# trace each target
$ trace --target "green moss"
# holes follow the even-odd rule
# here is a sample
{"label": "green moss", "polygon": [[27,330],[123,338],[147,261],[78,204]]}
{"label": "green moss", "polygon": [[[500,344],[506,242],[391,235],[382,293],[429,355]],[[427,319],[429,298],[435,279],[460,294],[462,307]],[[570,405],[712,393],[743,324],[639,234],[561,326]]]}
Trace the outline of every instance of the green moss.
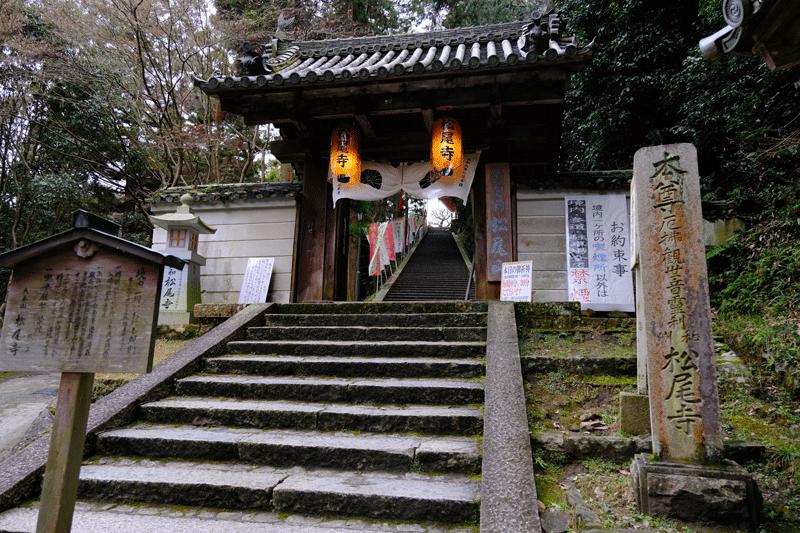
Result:
{"label": "green moss", "polygon": [[560,486],[562,475],[561,468],[548,468],[547,470],[541,471],[537,470],[535,478],[535,482],[538,500],[542,502],[548,508],[554,505],[561,506],[566,500],[564,491]]}
{"label": "green moss", "polygon": [[625,387],[637,384],[637,378],[634,376],[616,376],[603,375],[599,376],[580,376],[580,380],[585,383],[593,385],[610,386],[618,386]]}

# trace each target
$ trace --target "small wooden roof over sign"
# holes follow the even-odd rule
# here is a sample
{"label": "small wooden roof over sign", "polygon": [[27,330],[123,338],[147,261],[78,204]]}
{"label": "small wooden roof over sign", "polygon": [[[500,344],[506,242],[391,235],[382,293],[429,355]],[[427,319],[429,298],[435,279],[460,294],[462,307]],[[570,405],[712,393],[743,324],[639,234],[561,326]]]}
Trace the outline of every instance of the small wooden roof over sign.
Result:
{"label": "small wooden roof over sign", "polygon": [[248,125],[272,123],[281,129],[282,140],[272,142],[272,153],[283,163],[301,162],[309,148],[309,140],[319,139],[313,148],[323,152],[333,126],[340,121],[356,121],[363,133],[359,148],[364,158],[396,162],[428,159],[431,129],[437,117],[447,115],[460,119],[464,133],[465,150],[482,150],[491,144],[507,150],[509,159],[555,166],[564,96],[570,74],[580,69],[591,56],[591,48],[564,34],[564,22],[558,13],[534,13],[532,20],[423,33],[284,43],[273,53],[271,46],[243,45],[244,53],[237,62],[241,72],[231,77],[215,74],[206,79],[195,78],[195,84],[206,94],[220,98],[222,110],[243,116]]}
{"label": "small wooden roof over sign", "polygon": [[55,250],[68,248],[82,241],[93,242],[110,248],[119,252],[127,254],[144,261],[179,269],[183,268],[184,261],[174,256],[166,256],[161,253],[102,231],[87,227],[77,227],[67,231],[28,245],[0,254],[0,267],[13,268],[19,264]]}

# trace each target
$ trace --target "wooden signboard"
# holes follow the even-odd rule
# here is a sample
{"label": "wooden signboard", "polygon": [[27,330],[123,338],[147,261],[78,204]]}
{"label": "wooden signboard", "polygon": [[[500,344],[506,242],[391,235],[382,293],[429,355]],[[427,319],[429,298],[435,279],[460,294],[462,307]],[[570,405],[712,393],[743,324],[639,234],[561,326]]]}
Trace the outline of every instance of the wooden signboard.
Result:
{"label": "wooden signboard", "polygon": [[145,262],[107,247],[91,243],[96,249],[90,258],[82,258],[70,247],[49,252],[15,265],[8,291],[7,307],[3,326],[0,356],[0,371],[136,373],[148,372],[152,367],[153,324],[160,284],[160,265]]}
{"label": "wooden signboard", "polygon": [[513,260],[513,245],[509,163],[493,163],[486,165],[486,211],[487,281],[501,281],[502,271],[502,264]]}
{"label": "wooden signboard", "polygon": [[69,533],[71,527],[95,373],[133,373],[150,372],[152,364],[156,311],[164,266],[182,268],[183,262],[100,231],[77,225],[72,230],[0,255],[0,265],[14,269],[8,289],[7,305],[0,344],[0,371],[62,372],[37,524],[37,533]]}

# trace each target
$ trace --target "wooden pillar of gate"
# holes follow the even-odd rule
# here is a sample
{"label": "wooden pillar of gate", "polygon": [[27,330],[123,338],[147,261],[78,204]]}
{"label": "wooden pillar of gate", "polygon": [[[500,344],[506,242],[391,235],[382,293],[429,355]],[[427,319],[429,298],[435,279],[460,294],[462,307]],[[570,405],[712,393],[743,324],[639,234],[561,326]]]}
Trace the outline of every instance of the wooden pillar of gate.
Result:
{"label": "wooden pillar of gate", "polygon": [[346,300],[347,246],[349,200],[340,200],[334,209],[332,199],[332,186],[327,181],[328,165],[320,150],[307,150],[303,167],[303,189],[300,201],[296,255],[294,274],[294,301],[301,302]]}

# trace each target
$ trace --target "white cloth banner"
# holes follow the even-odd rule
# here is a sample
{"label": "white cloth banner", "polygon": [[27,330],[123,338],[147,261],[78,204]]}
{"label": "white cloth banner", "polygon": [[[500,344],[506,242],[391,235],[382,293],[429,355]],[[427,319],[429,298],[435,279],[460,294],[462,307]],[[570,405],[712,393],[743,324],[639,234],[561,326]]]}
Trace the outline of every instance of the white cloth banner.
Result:
{"label": "white cloth banner", "polygon": [[394,242],[395,254],[400,254],[403,250],[403,219],[395,219],[392,223],[392,227],[394,235]]}
{"label": "white cloth banner", "polygon": [[390,164],[363,160],[360,181],[356,184],[344,184],[334,181],[333,194],[334,205],[340,197],[358,200],[373,201],[389,197],[403,190],[413,197],[420,199],[437,199],[441,197],[457,197],[466,203],[480,156],[480,152],[464,155],[464,174],[455,181],[437,178],[429,162],[401,164],[397,166]]}
{"label": "white cloth banner", "polygon": [[630,219],[625,194],[603,195],[572,195],[566,197],[566,224],[568,261],[567,265],[569,300],[581,302],[581,308],[599,311],[618,311],[633,312],[635,308],[633,284],[629,261]]}
{"label": "white cloth banner", "polygon": [[390,261],[387,246],[386,237],[385,237],[388,225],[388,222],[384,222],[379,225],[378,235],[377,248],[380,258],[380,264],[381,268],[390,265]]}

